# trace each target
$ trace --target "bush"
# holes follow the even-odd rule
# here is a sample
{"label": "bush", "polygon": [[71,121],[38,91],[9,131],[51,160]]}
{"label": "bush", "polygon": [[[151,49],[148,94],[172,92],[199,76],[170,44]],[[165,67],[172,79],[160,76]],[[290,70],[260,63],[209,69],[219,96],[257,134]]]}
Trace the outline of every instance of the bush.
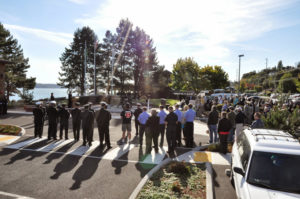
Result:
{"label": "bush", "polygon": [[300,127],[300,111],[297,107],[291,114],[288,110],[281,110],[276,107],[268,113],[266,117],[263,116],[262,119],[266,128],[280,130],[286,131],[295,136],[296,136],[297,129]]}
{"label": "bush", "polygon": [[167,171],[170,172],[177,174],[186,175],[190,176],[189,175],[191,174],[190,167],[189,167],[183,162],[172,162],[174,163],[170,163],[168,166]]}

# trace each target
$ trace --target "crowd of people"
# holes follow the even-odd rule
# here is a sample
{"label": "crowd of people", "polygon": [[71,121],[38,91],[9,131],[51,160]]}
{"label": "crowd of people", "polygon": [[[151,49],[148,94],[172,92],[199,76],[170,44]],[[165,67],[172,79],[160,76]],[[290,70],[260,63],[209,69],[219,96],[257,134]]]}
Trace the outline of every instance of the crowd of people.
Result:
{"label": "crowd of people", "polygon": [[[183,112],[179,110],[179,105],[175,105],[175,111],[172,106],[168,106],[168,114],[166,113],[164,106],[160,106],[158,113],[155,109],[151,109],[151,116],[147,111],[146,107],[141,108],[141,104],[137,104],[137,108],[133,113],[130,109],[130,105],[126,104],[124,109],[121,113],[122,125],[122,142],[125,143],[125,138],[126,132],[129,143],[131,140],[131,125],[132,117],[135,116],[135,120],[136,133],[135,135],[139,137],[140,148],[143,144],[143,138],[145,133],[146,141],[146,153],[151,153],[153,147],[155,151],[158,154],[159,146],[163,146],[165,134],[168,146],[168,150],[167,153],[174,154],[175,148],[183,145],[181,141],[182,139],[182,132],[184,137],[185,142],[185,146],[191,148],[194,144],[194,124],[193,124],[196,114],[191,104],[185,107],[185,111]],[[159,141],[159,135],[160,137],[160,144]]]}
{"label": "crowd of people", "polygon": [[[151,153],[153,147],[157,154],[159,151],[159,146],[163,147],[165,135],[167,141],[169,154],[174,154],[175,147],[182,146],[182,134],[185,141],[185,146],[191,148],[194,146],[194,124],[193,124],[196,114],[191,104],[185,106],[183,111],[179,110],[179,105],[175,105],[175,109],[171,106],[168,107],[168,114],[165,110],[165,106],[161,106],[158,113],[154,108],[149,115],[145,106],[141,108],[141,104],[137,104],[137,108],[133,111],[131,111],[131,107],[129,103],[126,103],[120,115],[122,122],[122,137],[121,141],[123,145],[126,141],[131,142],[131,133],[132,129],[131,125],[133,117],[134,116],[136,135],[139,139],[139,144],[142,148],[144,135],[146,139],[146,153]],[[88,145],[91,146],[93,141],[94,125],[94,121],[97,123],[100,142],[100,147],[104,147],[104,141],[108,149],[111,148],[109,131],[109,127],[111,118],[111,114],[107,109],[107,105],[104,101],[100,103],[101,107],[100,110],[95,111],[92,108],[92,103],[85,104],[81,110],[79,102],[75,103],[75,107],[70,109],[66,108],[66,104],[57,107],[55,101],[50,101],[49,106],[43,107],[41,102],[38,102],[33,110],[34,120],[34,137],[42,137],[43,132],[44,122],[47,115],[48,121],[48,140],[58,140],[57,132],[58,126],[59,123],[59,139],[68,139],[69,119],[70,117],[72,121],[74,138],[75,142],[79,141],[80,135],[80,131],[82,128],[82,137],[84,146]],[[160,143],[158,143],[159,135],[160,137]]]}
{"label": "crowd of people", "polygon": [[111,115],[109,111],[107,111],[107,105],[105,102],[101,102],[101,106],[100,110],[94,111],[92,108],[92,103],[89,103],[83,106],[83,110],[81,110],[79,102],[75,103],[75,107],[71,109],[67,110],[66,108],[66,104],[62,104],[62,106],[56,107],[56,101],[51,101],[47,107],[43,107],[42,103],[38,102],[36,106],[33,110],[34,120],[34,137],[42,137],[43,131],[44,122],[47,114],[48,122],[48,140],[52,139],[57,140],[57,128],[59,122],[59,138],[62,139],[63,137],[68,140],[69,119],[71,116],[72,120],[74,141],[77,142],[80,138],[80,129],[82,129],[83,146],[87,145],[92,146],[94,129],[94,120],[97,124],[100,142],[100,147],[104,147],[104,139],[107,148],[110,149],[111,148],[109,132],[109,124],[111,119]]}
{"label": "crowd of people", "polygon": [[[209,143],[215,143],[220,142],[221,148],[221,153],[226,153],[227,149],[227,142],[234,142],[241,132],[245,126],[249,126],[251,128],[265,128],[263,121],[261,120],[261,116],[268,117],[270,112],[273,108],[278,107],[278,103],[271,100],[257,99],[245,96],[238,97],[236,96],[231,96],[227,98],[221,96],[205,100],[204,106],[206,110],[211,110],[208,115],[208,121],[207,121],[209,136]],[[296,108],[299,108],[299,104],[296,104],[291,101],[287,101],[279,108],[285,109],[291,112]]]}

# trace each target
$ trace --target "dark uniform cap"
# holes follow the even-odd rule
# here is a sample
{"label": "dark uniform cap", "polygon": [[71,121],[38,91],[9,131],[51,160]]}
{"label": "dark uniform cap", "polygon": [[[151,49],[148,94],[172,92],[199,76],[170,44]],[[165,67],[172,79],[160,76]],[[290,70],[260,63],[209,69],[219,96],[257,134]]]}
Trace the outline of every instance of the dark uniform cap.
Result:
{"label": "dark uniform cap", "polygon": [[137,106],[141,106],[141,104],[139,103],[137,103]]}
{"label": "dark uniform cap", "polygon": [[101,104],[101,106],[106,106],[107,104],[107,103],[103,101],[99,104]]}
{"label": "dark uniform cap", "polygon": [[85,104],[84,107],[84,108],[88,108],[89,106],[89,104]]}
{"label": "dark uniform cap", "polygon": [[80,102],[76,102],[75,104],[76,106],[80,106]]}

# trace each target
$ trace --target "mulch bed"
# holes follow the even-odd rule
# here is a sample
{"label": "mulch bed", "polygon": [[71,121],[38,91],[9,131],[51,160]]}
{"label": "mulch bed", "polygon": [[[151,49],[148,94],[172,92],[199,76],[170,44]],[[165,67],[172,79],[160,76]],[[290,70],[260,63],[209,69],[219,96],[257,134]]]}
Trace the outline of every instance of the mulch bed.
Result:
{"label": "mulch bed", "polygon": [[189,198],[206,199],[206,169],[205,164],[194,164],[182,162],[171,162],[171,163],[162,168],[152,176],[148,182],[145,185],[139,194],[138,199],[157,199],[180,198]]}
{"label": "mulch bed", "polygon": [[4,125],[0,124],[0,134],[3,135],[19,135],[20,131],[21,133],[21,128],[11,125]]}

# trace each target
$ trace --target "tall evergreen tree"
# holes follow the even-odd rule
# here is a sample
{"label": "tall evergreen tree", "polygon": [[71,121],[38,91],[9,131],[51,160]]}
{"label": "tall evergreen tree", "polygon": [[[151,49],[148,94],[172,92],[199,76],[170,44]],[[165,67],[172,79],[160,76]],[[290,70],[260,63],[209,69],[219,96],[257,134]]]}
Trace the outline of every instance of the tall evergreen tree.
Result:
{"label": "tall evergreen tree", "polygon": [[[4,27],[0,22],[0,58],[11,62],[12,63],[6,64],[5,73],[6,95],[8,100],[11,95],[15,93],[26,95],[27,92],[35,87],[35,82],[36,78],[31,78],[33,77],[28,78],[26,74],[27,71],[30,67],[28,58],[24,58],[23,51],[21,47],[18,43],[17,39],[14,39],[10,32],[4,28]],[[23,88],[23,93],[20,92],[19,88]]]}
{"label": "tall evergreen tree", "polygon": [[150,87],[151,81],[150,74],[155,71],[158,65],[156,50],[156,49],[153,45],[153,41],[143,30],[138,27],[137,26],[134,32],[134,37],[132,41],[134,50],[133,67],[134,92],[134,96],[135,98],[142,94],[146,94],[150,92],[151,92]]}
{"label": "tall evergreen tree", "polygon": [[[69,48],[65,48],[65,52],[61,55],[60,60],[62,65],[61,68],[61,72],[59,72],[59,81],[58,85],[62,86],[71,90],[76,89],[76,91],[82,95],[85,93],[85,82],[92,82],[94,69],[93,70],[94,58],[94,47],[96,40],[97,42],[97,37],[92,29],[88,27],[84,27],[81,29],[77,29],[74,34],[73,42],[70,44]],[[85,65],[84,67],[85,57],[85,53],[86,55],[87,67],[85,72]],[[93,88],[93,85],[90,86]]]}

